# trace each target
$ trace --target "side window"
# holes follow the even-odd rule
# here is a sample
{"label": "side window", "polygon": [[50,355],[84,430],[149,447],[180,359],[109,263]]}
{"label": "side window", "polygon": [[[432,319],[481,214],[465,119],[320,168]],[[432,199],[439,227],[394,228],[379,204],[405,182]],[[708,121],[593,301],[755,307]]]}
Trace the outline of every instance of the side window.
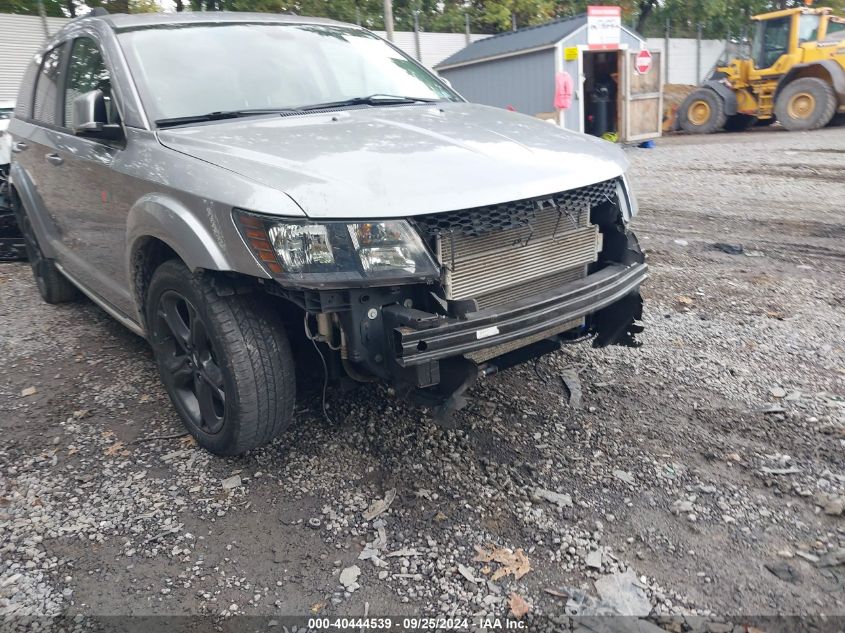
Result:
{"label": "side window", "polygon": [[785,54],[788,50],[792,16],[770,20],[765,23],[762,56],[758,63],[758,68],[769,68],[775,64],[781,56]]}
{"label": "side window", "polygon": [[56,124],[56,111],[58,87],[58,83],[61,67],[61,54],[62,46],[58,46],[47,53],[42,62],[36,85],[33,109],[33,119],[46,124]]}
{"label": "side window", "polygon": [[73,102],[76,97],[93,90],[101,90],[105,98],[107,119],[107,123],[117,123],[119,119],[112,95],[110,75],[97,45],[91,38],[78,38],[73,42],[67,74],[67,78],[64,95],[64,105],[63,109],[64,119],[63,124],[69,128],[72,119],[73,107]]}

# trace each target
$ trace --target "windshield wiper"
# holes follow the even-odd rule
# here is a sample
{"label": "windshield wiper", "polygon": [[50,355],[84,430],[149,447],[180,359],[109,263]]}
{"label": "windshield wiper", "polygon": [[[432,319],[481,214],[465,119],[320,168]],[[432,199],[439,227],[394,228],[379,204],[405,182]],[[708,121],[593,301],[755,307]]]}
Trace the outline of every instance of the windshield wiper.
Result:
{"label": "windshield wiper", "polygon": [[376,93],[371,95],[351,98],[332,102],[328,102],[304,106],[297,109],[304,111],[359,105],[386,105],[420,103],[436,103],[442,99],[432,98],[414,97]]}
{"label": "windshield wiper", "polygon": [[179,125],[236,118],[268,114],[296,112],[300,110],[296,108],[258,108],[256,109],[249,109],[225,111],[216,111],[204,114],[161,119],[154,121],[158,127],[170,127]]}

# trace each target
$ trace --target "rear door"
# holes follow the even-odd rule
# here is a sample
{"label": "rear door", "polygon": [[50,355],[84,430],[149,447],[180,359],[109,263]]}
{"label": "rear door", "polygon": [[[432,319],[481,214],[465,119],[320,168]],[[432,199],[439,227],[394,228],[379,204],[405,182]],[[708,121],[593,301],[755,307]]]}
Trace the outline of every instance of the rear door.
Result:
{"label": "rear door", "polygon": [[58,250],[67,235],[68,228],[65,217],[61,212],[63,201],[62,171],[57,160],[56,146],[61,134],[58,124],[58,102],[66,48],[65,44],[60,44],[45,53],[40,60],[30,110],[24,112],[19,125],[17,125],[12,147],[15,162],[21,167],[33,184],[35,192],[34,208],[28,210],[32,216],[31,220],[38,229],[39,239],[48,241],[50,250]]}
{"label": "rear door", "polygon": [[663,104],[662,94],[663,90],[661,69],[662,55],[661,51],[651,51],[651,65],[644,73],[642,61],[637,59],[641,51],[625,51],[623,59],[624,68],[623,72],[625,86],[623,106],[624,110],[623,122],[624,128],[623,141],[627,142],[647,140],[661,136],[662,130]]}

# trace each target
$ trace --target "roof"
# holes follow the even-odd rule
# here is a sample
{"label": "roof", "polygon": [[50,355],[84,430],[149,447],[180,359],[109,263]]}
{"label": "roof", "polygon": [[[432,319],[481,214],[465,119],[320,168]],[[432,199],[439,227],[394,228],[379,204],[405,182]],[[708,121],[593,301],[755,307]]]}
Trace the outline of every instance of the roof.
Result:
{"label": "roof", "polygon": [[322,24],[342,26],[354,26],[325,18],[307,17],[283,14],[236,12],[171,12],[167,13],[114,14],[88,15],[71,21],[71,23],[84,20],[102,20],[117,30],[148,27],[158,25],[172,25],[196,23],[230,23],[257,22],[303,24]]}
{"label": "roof", "polygon": [[528,27],[495,35],[473,43],[441,62],[435,68],[444,68],[455,65],[481,61],[490,58],[512,53],[551,46],[570,35],[583,26],[587,24],[586,14],[560,19],[540,25]]}

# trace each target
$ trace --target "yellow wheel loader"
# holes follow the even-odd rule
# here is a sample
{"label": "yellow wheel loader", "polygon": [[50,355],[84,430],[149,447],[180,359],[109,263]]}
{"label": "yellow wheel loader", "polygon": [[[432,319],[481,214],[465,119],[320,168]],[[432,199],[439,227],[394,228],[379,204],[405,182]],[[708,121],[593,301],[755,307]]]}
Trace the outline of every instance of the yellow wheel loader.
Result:
{"label": "yellow wheel loader", "polygon": [[831,122],[837,112],[845,113],[845,18],[832,15],[832,9],[804,7],[777,11],[754,16],[756,27],[751,46],[741,50],[727,51],[707,81],[684,100],[678,111],[679,124],[683,130],[693,133],[710,133],[723,129],[737,131],[756,125],[766,125],[778,120],[787,130],[811,130],[820,128]]}

